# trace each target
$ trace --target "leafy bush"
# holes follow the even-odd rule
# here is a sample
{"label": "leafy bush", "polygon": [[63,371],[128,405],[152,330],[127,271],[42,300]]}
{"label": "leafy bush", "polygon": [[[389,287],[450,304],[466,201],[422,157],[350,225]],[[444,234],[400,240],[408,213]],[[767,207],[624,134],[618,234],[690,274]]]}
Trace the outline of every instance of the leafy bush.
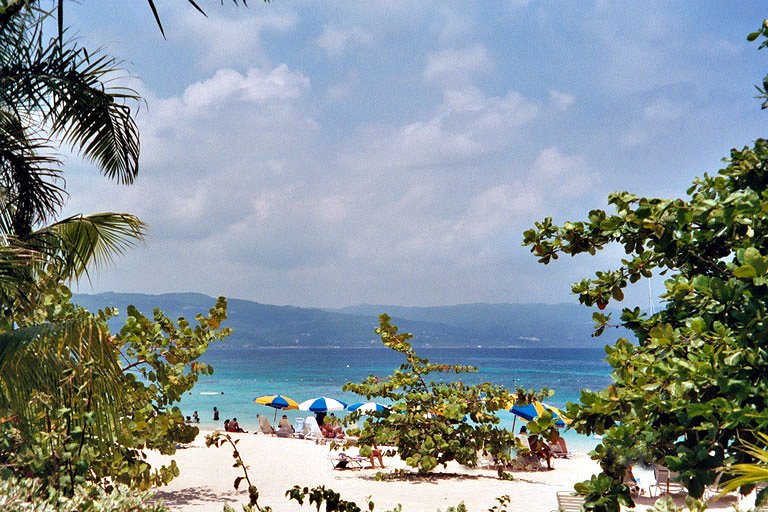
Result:
{"label": "leafy bush", "polygon": [[0,510],[7,512],[79,512],[83,511],[94,512],[168,512],[167,508],[160,504],[149,504],[151,494],[144,492],[135,492],[125,486],[119,485],[111,492],[107,492],[99,487],[88,484],[76,487],[73,496],[67,496],[59,490],[53,487],[47,487],[44,481],[37,479],[12,477],[0,480]]}
{"label": "leafy bush", "polygon": [[[558,226],[548,217],[524,233],[524,242],[544,265],[564,255],[592,254],[609,247],[621,246],[626,254],[614,269],[596,272],[595,277],[575,283],[572,288],[584,305],[604,310],[610,301],[623,301],[625,287],[654,275],[666,275],[665,291],[661,296],[666,308],[649,315],[638,307],[622,309],[620,324],[634,333],[636,340],[620,339],[606,349],[608,362],[613,368],[613,384],[601,392],[582,391],[579,404],[569,404],[568,413],[574,429],[583,434],[602,434],[602,444],[594,453],[606,477],[582,484],[589,497],[587,508],[603,511],[616,511],[625,494],[620,482],[627,465],[638,459],[663,464],[680,474],[680,480],[694,498],[702,497],[706,487],[714,483],[722,469],[756,461],[753,455],[737,446],[757,443],[757,434],[768,427],[768,265],[768,140],[758,138],[752,147],[733,149],[722,170],[694,180],[684,199],[640,197],[628,192],[612,193],[607,200],[614,211],[592,210],[583,221],[570,221]],[[612,324],[611,315],[596,311],[593,315],[598,336]],[[768,20],[747,38],[752,41],[761,39],[760,49],[768,48]],[[765,100],[768,78],[758,90]]]}
{"label": "leafy bush", "polygon": [[[108,491],[115,481],[141,489],[168,482],[179,474],[175,463],[151,469],[142,450],[152,449],[168,455],[175,452],[176,444],[191,441],[198,432],[197,428],[186,424],[179,408],[175,405],[184,393],[191,389],[199,375],[212,373],[212,368],[196,361],[205,351],[209,343],[226,336],[230,330],[219,327],[226,316],[226,299],[220,298],[208,316],[199,315],[194,327],[181,317],[175,324],[157,309],[151,321],[131,306],[124,328],[118,335],[110,335],[106,322],[115,312],[109,309],[92,314],[70,303],[70,292],[60,285],[32,313],[54,324],[77,325],[76,336],[91,336],[100,347],[100,358],[82,357],[80,353],[56,350],[57,333],[32,345],[36,350],[20,351],[19,358],[43,358],[44,364],[36,363],[36,371],[56,384],[30,394],[22,409],[10,406],[0,410],[0,475],[34,476],[72,496],[77,487],[86,482],[101,482]],[[113,366],[105,375],[103,360]],[[103,383],[113,379],[117,385],[108,386]],[[88,330],[80,325],[95,327]]]}
{"label": "leafy bush", "polygon": [[[429,472],[439,465],[454,460],[466,466],[476,466],[478,452],[483,449],[503,464],[509,461],[511,448],[514,444],[514,434],[499,426],[500,420],[496,413],[500,410],[508,409],[516,399],[519,404],[549,394],[546,390],[540,394],[519,389],[516,395],[501,386],[485,383],[470,386],[461,381],[428,380],[430,373],[457,374],[477,371],[473,366],[436,364],[418,356],[409,341],[413,336],[409,333],[398,333],[398,328],[390,324],[390,318],[385,314],[380,316],[380,325],[376,331],[385,346],[402,354],[406,360],[392,375],[382,378],[370,376],[362,383],[346,383],[343,389],[366,397],[366,399],[381,398],[393,403],[389,411],[373,413],[367,417],[360,433],[358,443],[361,455],[369,456],[373,445],[395,445],[399,456],[410,466],[422,472]],[[538,433],[545,435],[555,428],[550,414],[548,422],[544,418],[538,426]],[[360,413],[353,413],[347,418],[351,423],[360,419]]]}

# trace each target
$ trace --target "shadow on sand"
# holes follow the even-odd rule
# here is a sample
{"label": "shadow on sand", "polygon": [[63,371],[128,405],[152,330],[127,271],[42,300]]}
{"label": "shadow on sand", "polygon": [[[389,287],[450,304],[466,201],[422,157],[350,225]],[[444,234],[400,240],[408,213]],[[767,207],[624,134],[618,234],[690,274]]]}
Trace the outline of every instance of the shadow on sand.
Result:
{"label": "shadow on sand", "polygon": [[230,499],[242,498],[242,494],[237,494],[230,492],[223,494],[214,492],[211,488],[205,487],[190,487],[173,491],[161,490],[156,491],[154,496],[153,501],[158,502],[162,502],[171,507],[181,507],[195,503],[206,502],[213,503],[220,502],[221,504],[228,503]]}

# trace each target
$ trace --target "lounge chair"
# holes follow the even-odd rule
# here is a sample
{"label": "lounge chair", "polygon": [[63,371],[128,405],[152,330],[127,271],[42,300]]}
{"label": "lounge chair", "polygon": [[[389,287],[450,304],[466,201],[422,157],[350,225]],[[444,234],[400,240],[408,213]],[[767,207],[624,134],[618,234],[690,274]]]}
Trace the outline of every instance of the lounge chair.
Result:
{"label": "lounge chair", "polygon": [[555,458],[569,458],[571,454],[569,452],[564,438],[558,437],[557,441],[553,443],[548,443],[552,454]]}
{"label": "lounge chair", "polygon": [[331,455],[329,457],[334,469],[361,469],[365,467],[364,465],[370,461],[366,458],[361,456],[352,456],[342,453]]}
{"label": "lounge chair", "polygon": [[477,463],[476,467],[484,469],[495,468],[496,462],[494,458],[487,450],[483,449],[479,449],[477,452]]}
{"label": "lounge chair", "polygon": [[556,494],[557,498],[558,508],[554,512],[582,512],[585,499],[584,497],[569,491],[558,491]]}
{"label": "lounge chair", "polygon": [[305,418],[303,417],[297,417],[296,419],[295,417],[294,432],[294,437],[296,437],[303,438],[304,436],[302,433],[305,423]]}
{"label": "lounge chair", "polygon": [[649,486],[649,495],[652,497],[656,497],[665,494],[680,494],[686,491],[680,482],[675,480],[677,473],[671,471],[667,468],[663,466],[656,466],[654,470],[656,482]]}
{"label": "lounge chair", "polygon": [[268,419],[265,415],[259,415],[258,422],[259,420],[259,432],[266,434],[271,435],[275,434],[275,429],[271,425]]}
{"label": "lounge chair", "polygon": [[304,439],[318,441],[322,439],[324,443],[324,437],[315,417],[311,416],[308,416],[305,421],[302,431],[304,435]]}

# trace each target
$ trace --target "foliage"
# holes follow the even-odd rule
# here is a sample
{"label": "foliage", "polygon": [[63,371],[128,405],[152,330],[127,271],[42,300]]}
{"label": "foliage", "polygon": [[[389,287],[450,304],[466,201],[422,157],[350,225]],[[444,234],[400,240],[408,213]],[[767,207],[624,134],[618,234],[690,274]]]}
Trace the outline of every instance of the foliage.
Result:
{"label": "foliage", "polygon": [[[654,502],[653,508],[649,509],[653,512],[683,512],[684,508],[677,505],[672,497],[666,494]],[[689,512],[704,512],[708,507],[706,501],[693,498],[689,496],[685,496],[685,504]],[[735,512],[739,511],[739,507],[734,507]]]}
{"label": "foliage", "polygon": [[[613,366],[613,384],[601,392],[582,391],[580,403],[567,408],[575,429],[584,434],[604,434],[602,443],[592,456],[601,462],[603,479],[611,479],[613,484],[600,484],[605,496],[612,495],[618,500],[624,492],[618,484],[627,465],[637,459],[669,465],[694,497],[700,497],[722,467],[746,468],[758,454],[753,450],[740,450],[737,445],[754,446],[758,432],[768,429],[768,358],[766,308],[768,301],[768,259],[764,254],[768,235],[768,142],[759,138],[751,148],[733,149],[725,167],[715,175],[695,179],[685,199],[642,198],[625,192],[610,194],[608,202],[616,209],[613,215],[601,210],[589,211],[588,220],[555,225],[549,217],[524,233],[524,242],[544,265],[564,254],[595,253],[614,243],[623,246],[626,256],[618,268],[601,272],[572,286],[581,303],[604,309],[611,300],[622,301],[627,285],[656,274],[668,275],[663,296],[667,307],[651,317],[637,308],[624,308],[619,322],[637,336],[636,344],[622,338],[606,349],[608,362]],[[763,38],[760,49],[768,47],[768,20],[747,38],[751,41]],[[602,334],[611,323],[611,315],[595,312],[596,335]],[[759,90],[764,108],[768,107],[768,76]],[[727,489],[755,482],[738,479],[726,482]],[[609,501],[598,510],[616,510],[616,502]],[[582,488],[594,497],[597,487]]]}
{"label": "foliage", "polygon": [[[311,489],[307,487],[301,487],[297,485],[285,492],[289,499],[296,501],[299,505],[303,505],[305,498],[310,505],[315,505],[318,512],[320,511],[321,506],[325,505],[325,512],[362,512],[362,509],[354,502],[347,501],[341,498],[340,494],[323,486],[318,486]],[[373,502],[368,499],[367,506],[367,510],[373,511],[375,507]],[[389,512],[398,512],[400,507],[394,510]]]}
{"label": "foliage", "polygon": [[510,495],[503,495],[495,499],[499,503],[493,506],[488,512],[508,512],[507,506],[508,507],[511,500]]}
{"label": "foliage", "polygon": [[[665,309],[651,316],[626,307],[621,313],[621,324],[635,333],[637,344],[622,338],[606,349],[608,361],[613,368],[613,385],[600,392],[582,391],[580,405],[570,404],[568,411],[577,432],[604,434],[602,446],[596,453],[604,472],[619,482],[625,466],[638,457],[665,464],[679,473],[690,494],[699,498],[723,465],[752,461],[751,455],[735,448],[736,440],[755,442],[754,432],[768,429],[768,356],[766,310],[768,299],[768,257],[763,255],[768,237],[768,141],[759,139],[752,148],[735,149],[718,174],[696,179],[688,191],[688,199],[641,198],[622,191],[608,196],[616,214],[593,209],[585,222],[567,222],[558,228],[547,218],[525,233],[524,243],[545,264],[563,254],[594,253],[613,243],[622,245],[627,255],[616,270],[597,272],[596,278],[574,284],[573,289],[583,304],[603,308],[612,300],[622,300],[624,287],[656,272],[666,274]],[[611,320],[611,315],[593,314],[600,333]]]}
{"label": "foliage", "polygon": [[0,508],[5,512],[55,511],[62,512],[79,512],[85,510],[92,512],[166,512],[168,509],[162,505],[149,503],[151,495],[143,492],[136,492],[120,484],[112,493],[107,493],[99,487],[88,485],[79,486],[73,496],[69,497],[56,488],[46,487],[43,481],[29,478],[11,478],[0,479]]}
{"label": "foliage", "polygon": [[[109,212],[58,219],[66,199],[62,153],[69,148],[95,164],[103,175],[122,184],[132,184],[138,173],[139,137],[131,106],[140,100],[134,91],[116,85],[120,76],[117,60],[99,51],[89,51],[64,37],[62,0],[58,2],[55,16],[35,0],[11,0],[0,4],[0,241],[0,432],[0,459],[4,476],[12,473],[44,478],[44,484],[73,497],[85,482],[99,481],[109,490],[121,481],[140,487],[169,480],[179,472],[174,464],[151,472],[142,450],[149,448],[172,454],[177,442],[189,441],[198,430],[185,424],[179,410],[173,406],[201,375],[213,370],[196,361],[210,342],[228,333],[218,327],[226,314],[226,302],[221,298],[208,317],[199,316],[196,328],[181,318],[177,326],[157,310],[152,321],[130,308],[127,324],[118,335],[111,335],[106,322],[116,313],[109,309],[92,314],[69,303],[72,294],[62,283],[87,276],[90,269],[109,263],[144,236],[145,225],[133,215]],[[51,37],[50,22],[58,22],[57,36]]]}
{"label": "foliage", "polygon": [[[150,321],[134,309],[130,309],[126,324],[119,335],[110,336],[105,322],[115,313],[111,309],[91,314],[69,303],[69,291],[60,285],[57,296],[49,295],[30,318],[44,318],[52,325],[92,326],[92,329],[74,331],[83,337],[96,336],[103,354],[97,359],[86,353],[71,352],[74,343],[56,344],[63,334],[59,330],[37,338],[24,350],[17,351],[0,369],[1,382],[9,381],[4,372],[11,374],[35,364],[25,359],[38,360],[38,365],[29,373],[33,380],[26,398],[16,390],[7,390],[5,395],[17,399],[4,409],[0,423],[0,460],[5,474],[32,475],[45,480],[46,484],[72,494],[77,486],[89,481],[103,481],[109,489],[112,481],[130,484],[136,488],[146,488],[153,484],[166,483],[179,473],[175,463],[152,470],[144,460],[143,449],[154,449],[167,454],[174,454],[176,443],[190,441],[197,433],[197,428],[185,424],[182,414],[175,404],[185,392],[191,389],[200,374],[211,374],[212,368],[195,361],[205,350],[210,342],[228,334],[228,330],[219,327],[226,314],[226,302],[222,297],[207,317],[197,316],[198,325],[192,328],[184,318],[178,319],[178,327],[159,311],[155,311],[155,321]],[[41,379],[51,380],[47,387],[36,383]],[[131,361],[121,370],[120,359]],[[125,397],[116,403],[115,396]]]}
{"label": "foliage", "polygon": [[[759,49],[765,49],[768,45],[768,19],[762,21],[762,23],[758,30],[749,34],[747,37],[747,41],[756,41],[759,37],[763,39],[759,46]],[[757,98],[763,100],[762,107],[764,109],[768,108],[768,74],[764,78],[761,86],[755,86],[758,92]]]}
{"label": "foliage", "polygon": [[0,293],[5,317],[15,315],[19,307],[30,305],[40,280],[51,280],[56,283],[86,275],[88,265],[104,265],[143,237],[145,226],[137,217],[127,214],[109,213],[56,219],[66,199],[63,176],[63,158],[58,147],[67,146],[95,164],[106,177],[127,184],[132,183],[138,172],[139,137],[129,104],[138,101],[134,91],[113,85],[119,76],[116,60],[99,52],[87,51],[71,41],[64,42],[46,36],[47,13],[36,9],[13,9],[14,2],[0,16],[0,182],[0,232],[3,236],[0,246],[0,276]]}
{"label": "foliage", "polygon": [[[509,461],[509,448],[514,445],[512,433],[500,427],[497,411],[509,408],[516,398],[507,389],[487,383],[469,386],[461,381],[427,381],[431,373],[458,374],[477,370],[468,366],[430,363],[427,359],[418,356],[409,341],[413,336],[408,333],[398,333],[397,327],[392,325],[388,316],[380,315],[380,326],[376,330],[385,346],[402,354],[406,360],[393,375],[382,378],[370,376],[362,383],[346,383],[344,389],[364,396],[368,399],[380,398],[392,403],[390,411],[373,413],[366,418],[358,440],[361,455],[368,456],[373,445],[395,445],[398,454],[410,466],[427,473],[438,465],[453,460],[468,466],[476,465],[478,451],[484,449],[500,461]],[[518,390],[517,401],[521,403],[538,396],[535,393]],[[356,422],[360,417],[360,412],[349,415],[349,422]]]}
{"label": "foliage", "polygon": [[462,502],[461,502],[456,506],[451,506],[446,509],[446,512],[467,512],[467,510],[466,505]]}
{"label": "foliage", "polygon": [[593,511],[610,510],[619,512],[622,506],[628,508],[634,507],[634,503],[629,494],[629,487],[625,484],[619,482],[604,473],[599,475],[593,475],[590,480],[575,484],[575,489],[578,494],[585,496],[585,501],[584,510]]}

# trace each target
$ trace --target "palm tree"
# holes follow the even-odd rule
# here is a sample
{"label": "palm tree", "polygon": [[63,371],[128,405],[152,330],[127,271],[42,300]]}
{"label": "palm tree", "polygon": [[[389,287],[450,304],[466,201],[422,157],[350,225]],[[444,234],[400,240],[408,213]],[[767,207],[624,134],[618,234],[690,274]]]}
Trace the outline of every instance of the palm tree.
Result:
{"label": "palm tree", "polygon": [[[86,50],[56,37],[47,39],[45,22],[52,18],[37,7],[37,2],[10,2],[0,10],[0,417],[11,418],[27,439],[36,435],[46,421],[52,403],[89,408],[93,413],[86,425],[66,425],[70,433],[90,429],[95,436],[109,443],[123,409],[121,398],[121,371],[108,337],[105,318],[64,306],[68,296],[60,288],[67,281],[87,276],[89,267],[103,265],[143,238],[145,225],[134,215],[110,212],[57,219],[66,198],[62,160],[56,148],[67,145],[95,164],[104,176],[124,184],[132,184],[138,172],[139,136],[129,103],[139,99],[132,90],[113,86],[118,64],[113,58]],[[80,396],[87,396],[87,403],[78,402]]]}

